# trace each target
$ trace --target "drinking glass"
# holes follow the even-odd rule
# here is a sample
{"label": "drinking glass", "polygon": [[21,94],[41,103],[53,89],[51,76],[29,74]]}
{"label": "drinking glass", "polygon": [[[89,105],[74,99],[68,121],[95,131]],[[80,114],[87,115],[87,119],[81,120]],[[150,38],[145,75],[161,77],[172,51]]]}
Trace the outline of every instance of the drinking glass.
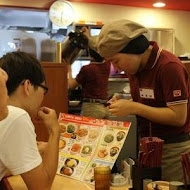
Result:
{"label": "drinking glass", "polygon": [[96,167],[94,170],[95,187],[95,190],[109,190],[110,188],[110,180],[111,174],[110,167],[108,166],[98,166],[100,167]]}

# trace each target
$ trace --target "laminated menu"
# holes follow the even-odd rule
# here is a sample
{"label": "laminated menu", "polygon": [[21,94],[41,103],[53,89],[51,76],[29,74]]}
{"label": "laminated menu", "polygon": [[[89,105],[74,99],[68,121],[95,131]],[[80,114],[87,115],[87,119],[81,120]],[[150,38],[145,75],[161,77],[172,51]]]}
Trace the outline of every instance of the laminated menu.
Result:
{"label": "laminated menu", "polygon": [[68,114],[61,113],[59,116],[60,133],[59,152],[59,161],[57,173],[58,174],[66,176],[85,182],[90,183],[94,183],[94,168],[97,166],[109,166],[112,168],[121,150],[128,133],[131,124],[130,122],[112,121],[108,120],[91,118],[80,116]]}

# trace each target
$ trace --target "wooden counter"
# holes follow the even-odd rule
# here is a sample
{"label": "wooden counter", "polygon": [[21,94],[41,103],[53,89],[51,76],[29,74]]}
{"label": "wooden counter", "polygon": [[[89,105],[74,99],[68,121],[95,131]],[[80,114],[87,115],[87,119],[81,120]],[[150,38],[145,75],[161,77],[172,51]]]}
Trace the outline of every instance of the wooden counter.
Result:
{"label": "wooden counter", "polygon": [[[95,189],[94,185],[91,185],[81,182],[80,181],[65,177],[57,175],[56,176],[52,186],[51,190],[77,190],[75,189],[82,190],[93,190]],[[27,190],[27,188],[21,177],[19,175],[17,176],[13,176],[6,178],[4,178],[4,183],[6,183],[6,190]],[[111,187],[110,190],[128,190],[127,186],[123,186],[121,187]],[[4,188],[3,190],[5,190]]]}
{"label": "wooden counter", "polygon": [[[68,88],[67,71],[67,67],[66,63],[52,63],[48,62],[50,63],[41,63],[43,67],[45,73],[46,79],[46,84],[49,89],[47,94],[44,97],[44,99],[42,103],[42,106],[46,106],[56,110],[58,116],[59,112],[64,113],[68,113]],[[43,124],[37,121],[33,121],[35,126],[35,130],[37,135],[37,140],[40,141],[47,141],[49,136],[48,137],[48,132],[46,128],[43,125]]]}
{"label": "wooden counter", "polygon": [[49,89],[48,93],[44,96],[44,101],[43,99],[42,105],[44,105],[50,107],[51,107],[56,110],[57,113],[63,112],[67,113],[68,111],[68,90],[67,71],[67,67],[66,63],[41,63],[43,67],[45,73],[46,79],[46,84]]}

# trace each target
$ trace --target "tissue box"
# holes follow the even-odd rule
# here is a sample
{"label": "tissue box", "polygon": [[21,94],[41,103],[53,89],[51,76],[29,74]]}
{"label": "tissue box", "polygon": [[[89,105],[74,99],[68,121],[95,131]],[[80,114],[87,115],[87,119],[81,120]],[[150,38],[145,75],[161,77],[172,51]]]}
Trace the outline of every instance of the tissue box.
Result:
{"label": "tissue box", "polygon": [[143,179],[153,179],[151,180],[155,181],[161,180],[161,167],[149,168],[140,168],[135,165],[133,165],[132,168],[132,174],[133,188],[131,189],[136,190],[143,190]]}

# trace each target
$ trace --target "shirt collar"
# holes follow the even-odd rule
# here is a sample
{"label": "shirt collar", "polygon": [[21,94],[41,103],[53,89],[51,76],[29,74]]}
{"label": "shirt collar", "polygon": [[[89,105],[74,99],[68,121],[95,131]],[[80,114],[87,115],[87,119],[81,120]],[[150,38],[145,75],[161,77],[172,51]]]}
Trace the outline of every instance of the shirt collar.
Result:
{"label": "shirt collar", "polygon": [[150,45],[154,46],[153,47],[151,51],[151,53],[149,57],[146,65],[143,70],[151,70],[155,62],[157,55],[157,54],[159,50],[159,48],[156,42],[151,41],[150,44]]}

